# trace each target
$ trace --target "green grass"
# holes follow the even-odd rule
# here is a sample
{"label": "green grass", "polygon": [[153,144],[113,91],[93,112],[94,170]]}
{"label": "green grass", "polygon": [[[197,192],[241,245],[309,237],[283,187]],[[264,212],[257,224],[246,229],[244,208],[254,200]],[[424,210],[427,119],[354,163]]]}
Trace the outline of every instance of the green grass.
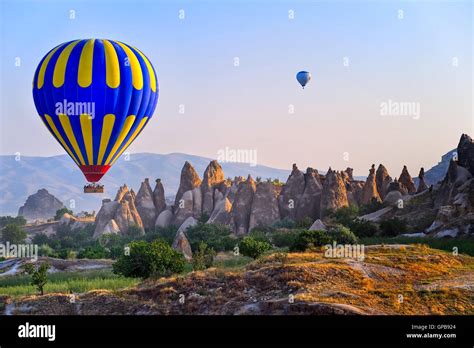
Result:
{"label": "green grass", "polygon": [[[80,293],[97,289],[116,290],[137,285],[140,281],[139,279],[127,278],[113,274],[111,270],[90,270],[92,271],[70,272],[64,272],[48,274],[48,281],[44,289],[45,293],[71,293],[69,292]],[[26,275],[17,275],[13,276],[0,277],[0,295],[19,296],[38,294],[36,288],[30,284],[30,277]]]}
{"label": "green grass", "polygon": [[454,247],[456,247],[459,254],[466,254],[474,257],[474,239],[464,238],[434,238],[394,237],[392,238],[388,237],[369,237],[367,238],[361,238],[360,243],[365,245],[382,244],[423,244],[427,245],[432,248],[452,252]]}
{"label": "green grass", "polygon": [[241,255],[238,256],[234,256],[230,258],[221,260],[216,260],[214,263],[213,267],[215,267],[219,269],[228,270],[242,268],[254,260],[252,258]]}

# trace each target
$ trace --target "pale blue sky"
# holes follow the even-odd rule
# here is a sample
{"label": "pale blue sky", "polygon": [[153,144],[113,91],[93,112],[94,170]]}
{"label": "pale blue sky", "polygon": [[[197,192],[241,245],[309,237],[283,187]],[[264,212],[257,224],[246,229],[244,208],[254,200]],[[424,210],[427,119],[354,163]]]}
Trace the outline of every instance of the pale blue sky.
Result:
{"label": "pale blue sky", "polygon": [[[100,38],[117,39],[138,47],[148,56],[156,69],[160,85],[160,99],[153,119],[131,148],[130,152],[185,153],[213,157],[223,148],[257,149],[259,164],[289,169],[294,161],[302,168],[310,166],[320,169],[354,167],[356,175],[366,175],[371,164],[383,162],[393,176],[398,176],[405,163],[414,177],[421,166],[430,167],[447,151],[456,146],[462,132],[473,134],[472,92],[473,76],[473,1],[442,2],[438,1],[182,1],[23,1],[1,0],[1,143],[0,154],[53,155],[64,152],[45,129],[36,113],[31,94],[31,81],[37,65],[45,53],[59,43],[78,38]],[[388,101],[420,103],[420,119],[407,116],[380,116],[380,104]],[[295,74],[300,70],[312,71],[313,80],[304,91],[297,84]],[[21,57],[21,67],[15,67],[15,57]],[[295,19],[288,19],[288,10],[294,10]],[[178,18],[180,9],[185,10],[185,19]],[[179,114],[179,104],[184,104],[185,114]],[[234,66],[234,56],[239,58],[241,66]],[[343,66],[344,56],[349,58],[349,66]],[[70,10],[75,11],[76,19],[70,19]],[[289,104],[294,106],[294,114],[289,114]],[[344,160],[344,152],[349,153],[349,161]],[[453,67],[453,58],[457,58],[458,65]],[[403,19],[399,19],[399,9],[403,11]]]}

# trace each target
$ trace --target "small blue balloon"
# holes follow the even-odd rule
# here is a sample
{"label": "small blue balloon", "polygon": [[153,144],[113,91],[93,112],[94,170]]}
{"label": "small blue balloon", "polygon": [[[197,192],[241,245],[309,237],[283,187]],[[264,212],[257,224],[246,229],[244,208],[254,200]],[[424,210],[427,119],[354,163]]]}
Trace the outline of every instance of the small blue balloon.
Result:
{"label": "small blue balloon", "polygon": [[305,71],[301,71],[297,73],[296,78],[297,80],[303,88],[303,90],[306,85],[311,79],[311,75],[309,72]]}

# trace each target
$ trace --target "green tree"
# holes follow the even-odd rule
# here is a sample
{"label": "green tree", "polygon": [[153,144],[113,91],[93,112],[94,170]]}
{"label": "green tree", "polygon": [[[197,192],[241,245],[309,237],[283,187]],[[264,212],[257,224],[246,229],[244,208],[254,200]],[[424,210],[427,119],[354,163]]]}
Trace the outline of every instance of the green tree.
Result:
{"label": "green tree", "polygon": [[214,259],[215,255],[216,257],[216,252],[211,248],[209,248],[207,244],[203,242],[201,242],[197,251],[194,252],[192,261],[193,269],[193,270],[197,271],[198,270],[203,270],[212,267]]}
{"label": "green tree", "polygon": [[199,243],[203,241],[211,248],[218,252],[220,251],[231,250],[235,247],[235,239],[231,235],[231,230],[227,226],[219,224],[213,224],[199,223],[194,226],[188,228],[186,232],[188,239],[193,250],[197,250],[199,247]]}
{"label": "green tree", "polygon": [[294,242],[290,247],[290,251],[305,251],[305,250],[331,243],[332,241],[329,235],[325,231],[315,230],[316,231],[310,230],[302,230],[297,236]]}
{"label": "green tree", "polygon": [[149,243],[142,241],[135,241],[130,243],[129,249],[129,253],[123,253],[113,265],[114,273],[123,275],[129,277],[136,277],[147,278],[151,276],[167,276],[175,273],[179,273],[183,271],[186,263],[183,255],[175,250],[163,241],[156,241]]}
{"label": "green tree", "polygon": [[12,224],[19,226],[21,226],[25,225],[27,221],[26,220],[23,216],[11,217],[13,216],[4,216],[0,217],[0,228],[2,228],[7,225]]}
{"label": "green tree", "polygon": [[272,247],[268,242],[257,240],[252,237],[248,236],[243,238],[239,245],[239,251],[245,256],[251,257],[255,259],[262,255],[265,252],[271,249]]}
{"label": "green tree", "polygon": [[335,241],[340,244],[356,244],[358,240],[356,236],[354,234],[349,228],[342,225],[337,225],[333,227],[327,232],[327,233],[331,240],[332,241],[330,242]]}
{"label": "green tree", "polygon": [[24,267],[24,272],[32,276],[31,283],[31,285],[36,286],[37,289],[40,293],[42,296],[44,293],[44,287],[48,281],[47,274],[47,272],[50,266],[48,263],[45,262],[40,265],[35,267],[33,264],[29,263],[25,264]]}
{"label": "green tree", "polygon": [[26,232],[21,228],[19,226],[12,224],[10,224],[5,226],[2,230],[2,240],[4,243],[8,242],[12,244],[22,244],[27,236]]}
{"label": "green tree", "polygon": [[73,215],[73,211],[65,207],[62,208],[56,211],[56,213],[54,219],[56,221],[60,220],[65,213],[67,213]]}

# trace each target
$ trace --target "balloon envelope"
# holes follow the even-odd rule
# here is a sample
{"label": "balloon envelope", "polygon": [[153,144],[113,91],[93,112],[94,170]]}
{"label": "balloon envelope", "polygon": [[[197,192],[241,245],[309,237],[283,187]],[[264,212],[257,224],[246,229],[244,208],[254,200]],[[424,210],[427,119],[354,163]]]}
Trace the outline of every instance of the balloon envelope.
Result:
{"label": "balloon envelope", "polygon": [[297,80],[303,88],[305,87],[307,83],[311,80],[311,75],[309,72],[305,71],[301,71],[297,73],[296,78]]}
{"label": "balloon envelope", "polygon": [[39,64],[34,76],[33,85],[33,96],[36,108],[45,126],[79,167],[89,182],[97,182],[141,132],[152,117],[158,100],[158,81],[153,67],[147,57],[138,49],[118,41],[94,39],[69,41],[59,45],[46,54]]}

